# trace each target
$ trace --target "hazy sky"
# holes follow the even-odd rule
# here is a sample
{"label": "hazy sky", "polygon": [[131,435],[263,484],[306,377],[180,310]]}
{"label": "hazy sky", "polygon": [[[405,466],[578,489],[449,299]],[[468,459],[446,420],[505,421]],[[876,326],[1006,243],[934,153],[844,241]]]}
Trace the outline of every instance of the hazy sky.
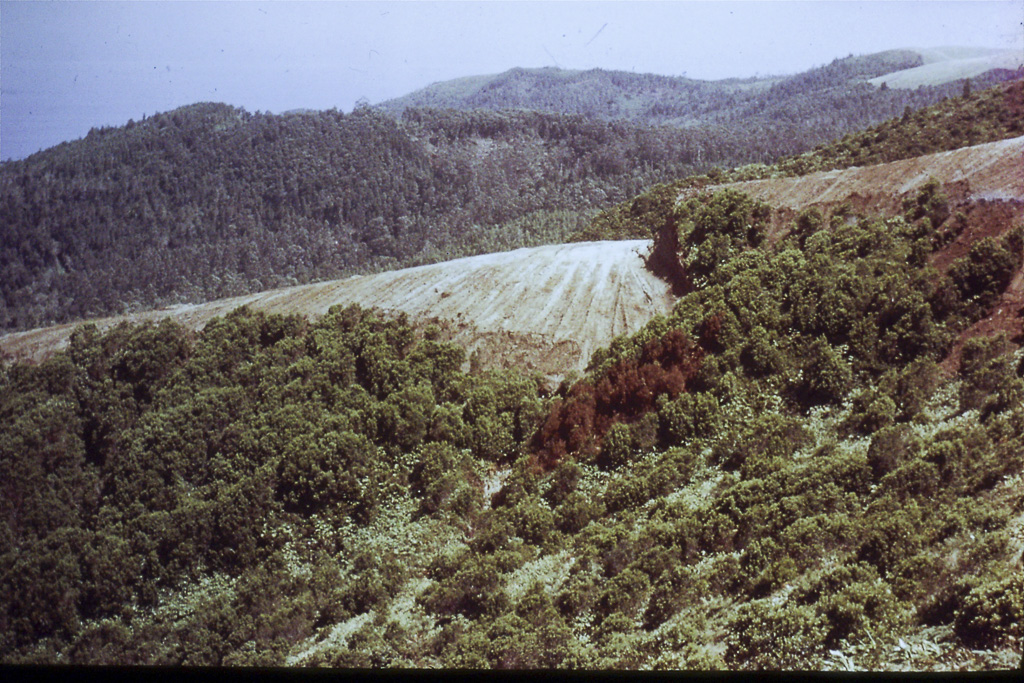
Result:
{"label": "hazy sky", "polygon": [[514,66],[617,69],[710,79],[799,72],[843,56],[896,48],[956,45],[1024,49],[1024,0],[933,1],[596,2],[456,1],[268,2],[240,1],[228,2],[44,2],[0,0],[0,159],[20,158],[65,140],[83,137],[92,126],[121,125],[130,119],[200,101],[221,101],[251,110],[279,112],[297,108],[350,110],[360,97],[376,103],[439,81],[461,76],[502,72]]}

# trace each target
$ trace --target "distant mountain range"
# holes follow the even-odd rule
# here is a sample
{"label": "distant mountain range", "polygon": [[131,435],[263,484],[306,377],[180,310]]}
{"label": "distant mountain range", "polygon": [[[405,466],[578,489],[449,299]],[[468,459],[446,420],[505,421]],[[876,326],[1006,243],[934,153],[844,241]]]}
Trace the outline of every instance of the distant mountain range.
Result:
{"label": "distant mountain range", "polygon": [[555,68],[513,69],[497,75],[473,76],[437,83],[402,97],[382,102],[378,108],[396,115],[411,107],[425,107],[464,110],[498,110],[521,109],[581,114],[605,120],[622,120],[653,125],[691,126],[745,122],[755,119],[802,125],[855,125],[866,101],[886,112],[912,102],[904,102],[907,93],[886,93],[887,89],[943,86],[970,77],[980,88],[1008,78],[1024,64],[1024,56],[1013,52],[975,48],[936,48],[927,50],[902,49],[836,59],[832,63],[795,75],[704,81],[684,77],[601,70],[578,71]]}

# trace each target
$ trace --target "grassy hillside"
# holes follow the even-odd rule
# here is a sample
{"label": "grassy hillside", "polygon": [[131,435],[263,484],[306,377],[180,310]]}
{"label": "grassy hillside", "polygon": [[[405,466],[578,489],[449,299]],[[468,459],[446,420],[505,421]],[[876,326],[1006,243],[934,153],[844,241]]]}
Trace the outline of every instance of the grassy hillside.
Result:
{"label": "grassy hillside", "polygon": [[68,352],[37,366],[4,366],[0,379],[1,539],[0,661],[446,667],[1007,669],[1021,662],[1024,529],[1024,357],[1005,337],[972,341],[952,377],[937,368],[957,332],[988,311],[1024,261],[1022,231],[980,241],[941,278],[926,263],[938,241],[924,210],[896,218],[844,216],[827,225],[807,214],[781,243],[763,240],[769,208],[729,191],[688,202],[673,229],[691,286],[673,312],[594,355],[587,375],[547,398],[533,380],[509,373],[462,376],[461,350],[354,308],[337,309],[317,323],[239,311],[193,335],[172,324],[77,333]]}

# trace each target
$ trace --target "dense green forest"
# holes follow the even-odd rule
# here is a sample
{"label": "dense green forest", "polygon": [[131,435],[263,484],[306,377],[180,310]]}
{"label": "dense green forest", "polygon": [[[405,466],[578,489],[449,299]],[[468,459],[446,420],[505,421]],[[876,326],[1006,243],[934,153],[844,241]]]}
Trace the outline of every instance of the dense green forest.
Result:
{"label": "dense green forest", "polygon": [[[120,128],[94,129],[86,138],[0,165],[0,330],[14,330],[189,302],[520,247],[560,242],[586,227],[595,212],[622,202],[651,186],[720,167],[772,161],[956,93],[959,84],[905,91],[874,88],[860,80],[913,63],[912,55],[887,54],[842,60],[797,76],[754,83],[709,83],[646,75],[611,73],[512,72],[506,80],[541,79],[527,90],[559,97],[598,96],[646,103],[663,114],[634,116],[627,107],[596,114],[567,100],[517,102],[497,95],[504,87],[489,86],[494,98],[470,104],[438,101],[439,107],[404,109],[399,120],[365,106],[348,115],[335,111],[272,115],[215,104],[199,104],[151,116]],[[487,111],[526,106],[554,111]]]}
{"label": "dense green forest", "polygon": [[[371,109],[282,115],[252,114],[223,105],[202,104],[160,114],[118,129],[94,130],[89,136],[0,167],[0,327],[20,328],[188,301],[200,301],[287,285],[557,241],[586,221],[587,212],[627,198],[644,187],[700,168],[695,159],[707,136],[671,129],[648,129],[554,114],[414,111],[401,123]],[[741,159],[745,152],[728,141],[713,141],[718,158]]]}
{"label": "dense green forest", "polygon": [[926,191],[898,217],[802,215],[779,243],[763,240],[769,208],[734,191],[692,199],[671,216],[672,251],[692,280],[673,313],[596,353],[586,376],[545,397],[537,380],[508,373],[461,374],[462,349],[357,308],[335,309],[317,322],[239,310],[194,334],[173,323],[76,332],[67,351],[37,365],[4,365],[0,374],[0,592],[0,660],[6,662],[608,668],[1012,668],[1021,658],[1024,578],[1024,355],[1005,337],[972,340],[952,377],[937,367],[960,330],[986,314],[1024,260],[1024,228],[980,241],[942,277],[926,264],[942,240],[926,215],[935,195]]}
{"label": "dense green forest", "polygon": [[656,186],[638,196],[598,213],[587,226],[569,238],[575,240],[650,238],[664,223],[673,210],[681,189],[758,179],[801,176],[808,173],[891,162],[1024,135],[1024,81],[1020,79],[979,91],[962,88],[959,96],[916,111],[906,110],[901,115],[862,132],[844,135],[841,139],[820,145],[807,152],[782,158],[773,164],[750,164],[726,170],[714,168],[706,175],[694,175]]}

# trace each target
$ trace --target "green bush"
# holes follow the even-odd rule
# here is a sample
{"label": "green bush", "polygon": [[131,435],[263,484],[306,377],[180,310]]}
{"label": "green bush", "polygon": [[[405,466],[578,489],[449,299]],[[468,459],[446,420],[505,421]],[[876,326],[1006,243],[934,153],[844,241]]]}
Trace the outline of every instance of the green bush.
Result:
{"label": "green bush", "polygon": [[551,511],[539,496],[534,495],[519,502],[509,513],[512,523],[514,533],[528,543],[535,545],[541,545],[545,543],[554,529],[554,517]]}
{"label": "green bush", "polygon": [[506,611],[509,606],[503,587],[505,569],[501,565],[501,558],[495,555],[464,555],[457,569],[449,576],[441,578],[429,586],[416,600],[428,610],[439,615],[449,615],[460,614],[470,619],[476,619],[486,614],[496,616]]}
{"label": "green bush", "polygon": [[620,613],[632,620],[647,601],[650,588],[650,581],[645,573],[627,567],[610,580],[605,588],[598,597],[596,605],[599,612],[605,615]]}
{"label": "green bush", "polygon": [[1020,404],[1024,399],[1024,383],[1017,374],[1011,346],[1004,336],[993,338],[974,338],[967,341],[962,350],[960,373],[963,379],[959,391],[961,410],[979,409],[984,419]]}
{"label": "green bush", "polygon": [[601,461],[609,467],[618,468],[629,462],[633,453],[633,442],[632,433],[628,425],[619,423],[613,425],[606,434],[601,449]]}
{"label": "green bush", "polygon": [[341,504],[344,509],[368,514],[377,502],[374,487],[367,479],[371,474],[371,467],[376,457],[376,450],[366,437],[348,432],[331,432],[320,436],[302,435],[289,442],[282,456],[278,471],[278,494],[287,509],[309,514],[323,509],[329,505]]}
{"label": "green bush", "polygon": [[591,609],[598,599],[598,581],[596,576],[590,572],[583,569],[578,561],[570,570],[569,576],[556,596],[554,601],[559,613],[568,619],[576,616]]}
{"label": "green bush", "polygon": [[717,431],[720,420],[720,408],[718,400],[714,395],[705,393],[683,394],[674,401],[665,403],[658,411],[660,441],[664,447],[683,445],[691,439],[711,436]]}
{"label": "green bush", "polygon": [[1019,265],[1018,261],[1019,257],[993,237],[986,237],[972,244],[967,256],[958,260],[951,266],[948,275],[962,299],[966,301],[975,300],[981,308],[985,309],[992,305],[997,297],[1005,290],[1011,279],[1014,271]]}
{"label": "green bush", "polygon": [[972,588],[962,600],[953,622],[956,635],[971,648],[987,648],[1000,646],[1015,639],[1018,643],[1024,633],[1024,576],[1018,570],[1003,578],[987,581]]}
{"label": "green bush", "polygon": [[867,463],[871,470],[876,481],[896,470],[913,458],[918,456],[924,446],[919,437],[914,434],[910,427],[903,425],[898,425],[881,429],[873,436],[868,450]]}
{"label": "green bush", "polygon": [[564,501],[556,508],[554,520],[555,526],[564,533],[571,534],[577,533],[583,529],[594,519],[598,519],[604,515],[605,509],[602,503],[591,498],[574,491],[568,495]]}
{"label": "green bush", "polygon": [[635,510],[647,502],[653,494],[647,477],[641,474],[614,479],[607,487],[603,500],[605,508],[610,514],[623,510]]}
{"label": "green bush", "polygon": [[840,646],[841,641],[861,640],[867,636],[884,637],[898,629],[905,615],[900,602],[885,582],[880,579],[874,567],[863,563],[840,566],[830,571],[811,584],[801,601],[807,604],[815,604],[818,611],[827,620],[828,630],[825,640],[827,646],[833,648]]}
{"label": "green bush", "polygon": [[892,425],[897,415],[897,407],[893,398],[887,394],[879,396],[877,391],[865,391],[854,398],[850,415],[847,424],[852,430],[863,434],[873,434],[883,428]]}
{"label": "green bush", "polygon": [[798,395],[802,401],[809,405],[832,404],[842,402],[849,392],[852,385],[852,371],[846,362],[827,342],[823,337],[819,337],[810,344],[805,354],[806,358],[802,370],[802,378],[797,387]]}
{"label": "green bush", "polygon": [[829,627],[827,619],[810,606],[786,602],[778,606],[769,599],[751,601],[740,606],[729,622],[725,660],[733,667],[755,669],[788,669],[813,667],[823,653]]}
{"label": "green bush", "polygon": [[557,506],[564,502],[576,489],[583,475],[583,470],[577,463],[571,460],[565,460],[558,465],[549,479],[547,489],[543,496],[551,505]]}

